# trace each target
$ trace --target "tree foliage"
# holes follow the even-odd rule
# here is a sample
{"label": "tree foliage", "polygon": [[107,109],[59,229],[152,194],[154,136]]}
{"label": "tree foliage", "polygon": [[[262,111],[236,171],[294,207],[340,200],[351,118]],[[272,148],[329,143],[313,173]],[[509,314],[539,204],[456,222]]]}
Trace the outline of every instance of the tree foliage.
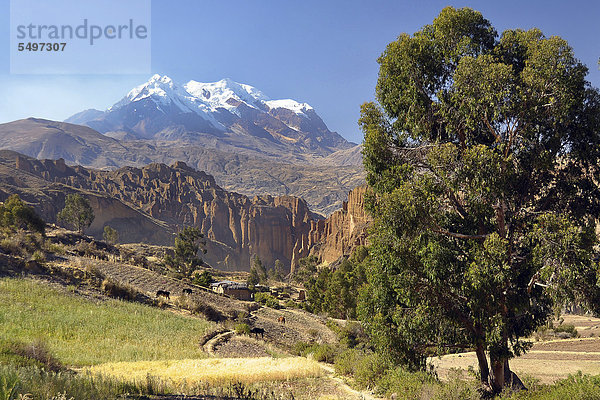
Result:
{"label": "tree foliage", "polygon": [[198,266],[202,265],[202,260],[199,254],[200,251],[206,253],[204,236],[197,227],[186,227],[180,231],[175,239],[174,255],[165,255],[164,264],[168,267],[173,269],[187,277],[191,276]]}
{"label": "tree foliage", "polygon": [[14,231],[19,229],[32,231],[44,234],[46,225],[42,218],[39,217],[32,207],[28,206],[21,200],[19,196],[15,194],[10,196],[3,204],[0,204],[0,223],[2,227],[7,228]]}
{"label": "tree foliage", "polygon": [[85,198],[78,194],[70,194],[66,196],[64,208],[58,213],[57,218],[58,221],[66,223],[77,230],[82,235],[87,227],[89,227],[95,218],[93,210],[88,199]]}
{"label": "tree foliage", "polygon": [[378,61],[380,65],[376,94],[378,103],[363,104],[359,123],[365,135],[363,153],[368,182],[373,192],[367,206],[375,218],[369,270],[369,287],[362,293],[361,315],[379,351],[414,368],[423,368],[426,354],[434,345],[441,351],[450,346],[470,346],[477,351],[482,380],[498,390],[514,378],[507,360],[526,351],[529,345],[521,340],[545,322],[553,309],[569,299],[599,310],[598,266],[594,261],[595,219],[600,209],[598,180],[600,96],[585,79],[588,69],[577,60],[567,42],[557,36],[545,37],[540,30],[507,30],[499,36],[489,22],[476,10],[445,8],[434,21],[412,35],[403,34],[387,48]]}
{"label": "tree foliage", "polygon": [[307,302],[310,311],[316,313],[324,313],[334,318],[349,319],[356,319],[357,315],[356,313],[358,293],[362,285],[366,283],[366,278],[363,260],[367,257],[366,247],[358,247],[350,258],[345,258],[341,260],[334,266],[329,266],[321,268],[312,275],[308,277],[304,283],[307,293]]}
{"label": "tree foliage", "polygon": [[195,275],[193,281],[194,284],[204,287],[209,288],[213,280],[212,276],[209,271],[204,271],[200,273]]}
{"label": "tree foliage", "polygon": [[119,235],[117,230],[113,228],[108,225],[107,224],[104,228],[103,234],[103,238],[106,243],[113,245],[117,243],[119,239]]}

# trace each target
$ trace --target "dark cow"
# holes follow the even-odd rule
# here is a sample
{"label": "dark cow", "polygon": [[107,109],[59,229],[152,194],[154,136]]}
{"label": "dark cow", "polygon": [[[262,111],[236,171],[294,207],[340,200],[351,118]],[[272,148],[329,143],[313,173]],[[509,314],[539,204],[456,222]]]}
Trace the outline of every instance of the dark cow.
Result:
{"label": "dark cow", "polygon": [[188,295],[192,294],[192,289],[188,288],[184,288],[182,292],[184,292],[182,293]]}
{"label": "dark cow", "polygon": [[170,299],[170,292],[168,291],[162,290],[158,290],[156,293],[156,297],[163,297],[167,299]]}
{"label": "dark cow", "polygon": [[250,330],[250,331],[253,335],[254,334],[257,338],[260,333],[262,339],[263,337],[264,339],[264,334],[265,330],[263,328],[255,327]]}
{"label": "dark cow", "polygon": [[280,316],[278,319],[278,322],[284,324],[286,323],[285,317],[284,316]]}

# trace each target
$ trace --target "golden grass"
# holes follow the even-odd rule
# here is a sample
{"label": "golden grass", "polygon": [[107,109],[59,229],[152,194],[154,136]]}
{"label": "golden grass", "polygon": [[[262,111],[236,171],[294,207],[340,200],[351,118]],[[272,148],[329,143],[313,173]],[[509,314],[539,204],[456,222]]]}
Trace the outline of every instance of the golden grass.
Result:
{"label": "golden grass", "polygon": [[108,363],[86,368],[85,371],[92,374],[98,374],[131,382],[145,381],[149,376],[180,386],[193,385],[203,383],[218,385],[234,382],[239,382],[245,384],[268,381],[280,381],[298,378],[317,377],[321,376],[325,373],[317,362],[300,357],[278,358],[262,357],[260,358],[223,358],[128,362]]}

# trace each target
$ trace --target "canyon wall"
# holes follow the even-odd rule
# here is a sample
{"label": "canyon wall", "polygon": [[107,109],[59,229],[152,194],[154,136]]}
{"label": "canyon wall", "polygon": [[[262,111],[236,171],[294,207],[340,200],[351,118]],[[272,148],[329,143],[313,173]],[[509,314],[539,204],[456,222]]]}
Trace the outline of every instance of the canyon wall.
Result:
{"label": "canyon wall", "polygon": [[353,250],[357,245],[366,245],[367,229],[372,220],[365,210],[364,203],[367,190],[367,186],[360,186],[348,192],[348,200],[344,202],[342,209],[336,211],[324,220],[313,221],[310,233],[310,255],[316,255],[323,262],[332,262],[345,255],[350,255]]}
{"label": "canyon wall", "polygon": [[[257,196],[253,198],[224,190],[217,185],[213,177],[203,172],[194,170],[181,161],[169,166],[162,164],[150,164],[142,168],[127,167],[112,171],[102,171],[66,166],[63,160],[37,160],[18,156],[14,163],[17,169],[36,175],[47,181],[90,192],[90,199],[95,210],[96,218],[88,233],[98,236],[106,223],[120,230],[121,241],[173,245],[173,238],[154,234],[142,216],[148,216],[153,220],[166,224],[174,233],[185,226],[197,226],[207,239],[207,252],[204,258],[213,266],[226,270],[248,270],[252,256],[256,255],[268,266],[273,266],[277,259],[290,266],[309,254],[310,230],[318,216],[310,211],[304,200],[291,196]],[[124,209],[116,204],[109,204],[109,198],[116,199],[121,203],[140,212],[140,223],[124,217]]]}

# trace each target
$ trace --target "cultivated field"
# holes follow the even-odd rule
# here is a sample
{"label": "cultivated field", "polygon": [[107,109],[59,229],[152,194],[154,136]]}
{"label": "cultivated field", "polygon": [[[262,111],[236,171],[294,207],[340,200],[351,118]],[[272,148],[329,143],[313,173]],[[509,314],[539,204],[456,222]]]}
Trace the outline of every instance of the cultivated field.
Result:
{"label": "cultivated field", "polygon": [[41,338],[49,345],[51,351],[65,364],[75,366],[93,365],[106,362],[198,358],[207,357],[198,344],[201,337],[209,330],[214,328],[214,324],[201,319],[181,316],[153,307],[111,299],[94,301],[71,294],[67,289],[28,279],[2,278],[0,285],[0,338],[7,340],[18,340],[28,343]]}
{"label": "cultivated field", "polygon": [[85,369],[91,373],[110,376],[133,382],[146,380],[148,375],[170,382],[177,386],[191,386],[201,383],[207,383],[213,385],[222,385],[230,383],[240,382],[246,385],[264,381],[278,381],[310,377],[318,377],[323,375],[324,371],[317,362],[301,357],[274,358],[266,357],[258,358],[214,358],[198,360],[192,359],[157,361],[124,362],[103,364]]}
{"label": "cultivated field", "polygon": [[[520,376],[531,376],[538,379],[543,383],[552,383],[571,374],[576,374],[579,370],[585,374],[596,375],[600,374],[600,338],[596,332],[600,326],[600,319],[587,316],[564,315],[564,323],[574,324],[582,337],[578,338],[535,342],[531,350],[526,354],[510,361],[511,368]],[[466,370],[471,367],[477,370],[477,359],[474,352],[454,354],[430,360],[436,367],[439,375],[443,378],[447,377],[450,370],[456,368]]]}

